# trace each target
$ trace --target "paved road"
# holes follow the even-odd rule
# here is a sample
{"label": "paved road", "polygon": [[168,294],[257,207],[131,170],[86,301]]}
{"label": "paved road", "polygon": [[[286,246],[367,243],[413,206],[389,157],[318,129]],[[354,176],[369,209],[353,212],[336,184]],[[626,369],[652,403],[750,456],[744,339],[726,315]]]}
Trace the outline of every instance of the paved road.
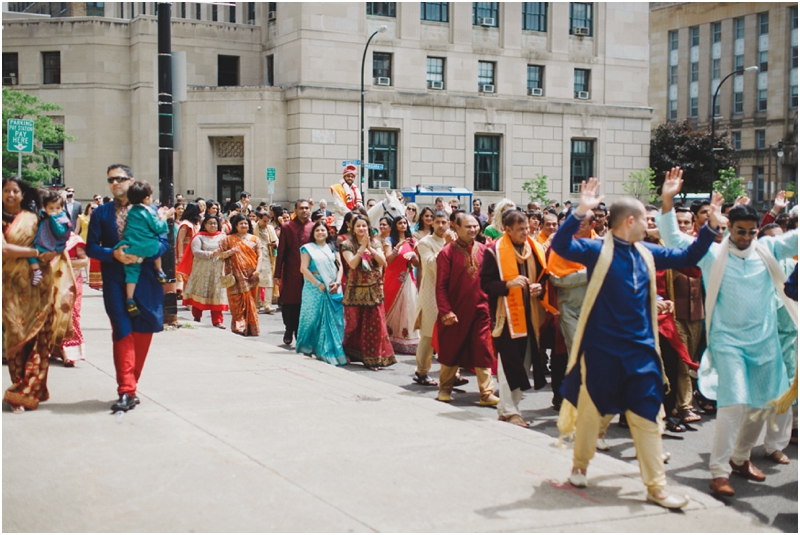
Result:
{"label": "paved road", "polygon": [[[108,411],[116,396],[109,326],[99,294],[87,290],[83,305],[83,324],[89,356],[75,368],[51,367],[48,384],[52,398],[36,411],[14,416],[3,408],[3,532],[172,532],[176,531],[267,532],[425,532],[510,531],[699,532],[777,531],[772,517],[744,514],[683,483],[680,478],[704,480],[702,452],[698,468],[675,474],[669,486],[692,500],[680,515],[647,503],[627,438],[614,438],[614,455],[597,455],[589,473],[590,487],[581,492],[564,483],[571,464],[571,453],[555,447],[547,394],[540,393],[525,401],[526,417],[540,416],[533,431],[497,422],[493,408],[477,408],[474,380],[452,406],[432,400],[434,393],[409,384],[412,358],[404,356],[394,368],[373,373],[357,366],[337,368],[279,347],[283,331],[279,316],[261,316],[262,336],[254,340],[191,321],[188,312],[180,312],[182,321],[195,327],[160,333],[154,339],[138,392],[143,404],[119,419]],[[796,466],[791,465],[792,481],[775,488],[775,477],[756,487],[793,504],[779,510],[796,521]],[[3,389],[9,385],[8,372],[3,374]]]}
{"label": "paved road", "polygon": [[[763,458],[763,448],[760,444],[753,452],[752,461],[769,477],[765,483],[750,482],[734,476],[732,482],[738,495],[731,499],[718,498],[720,502],[750,516],[759,522],[785,532],[798,533],[798,476],[797,445],[790,445],[785,452],[792,461],[788,466],[777,465]],[[664,439],[664,450],[672,454],[667,467],[668,478],[707,493],[710,474],[707,469],[714,430],[714,416],[703,416],[703,420],[681,434],[667,434]],[[368,371],[358,364],[345,367],[353,372],[400,387],[422,397],[435,398],[436,388],[418,386],[411,379],[415,369],[415,360],[413,355],[398,355],[398,364],[377,372]],[[525,393],[521,407],[525,419],[532,422],[530,429],[557,438],[557,412],[551,407],[552,391],[549,386],[538,392],[529,391]],[[609,429],[606,439],[613,449],[606,455],[635,464],[635,454],[630,432],[613,423]],[[473,377],[471,383],[454,396],[453,405],[477,415],[486,416],[487,409],[477,405],[478,395]],[[285,348],[277,335],[283,333],[280,313],[262,317],[262,324],[270,334],[263,334],[261,338]],[[439,365],[434,362],[431,375],[437,378]]]}

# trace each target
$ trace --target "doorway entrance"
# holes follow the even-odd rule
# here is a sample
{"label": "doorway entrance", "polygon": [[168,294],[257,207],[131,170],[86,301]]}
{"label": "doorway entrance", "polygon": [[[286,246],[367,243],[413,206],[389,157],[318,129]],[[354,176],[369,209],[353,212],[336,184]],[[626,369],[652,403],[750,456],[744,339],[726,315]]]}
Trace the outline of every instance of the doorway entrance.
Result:
{"label": "doorway entrance", "polygon": [[239,201],[239,195],[244,189],[244,165],[219,165],[217,168],[217,199],[225,211],[229,203]]}

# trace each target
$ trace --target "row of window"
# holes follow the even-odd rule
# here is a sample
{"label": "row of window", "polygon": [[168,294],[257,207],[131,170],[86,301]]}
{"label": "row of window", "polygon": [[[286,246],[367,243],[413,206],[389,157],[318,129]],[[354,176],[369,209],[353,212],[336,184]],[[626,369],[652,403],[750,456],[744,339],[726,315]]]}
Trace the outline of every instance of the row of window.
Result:
{"label": "row of window", "polygon": [[[383,170],[369,170],[368,187],[372,189],[396,189],[398,185],[398,130],[381,130],[369,129],[368,153],[370,163],[383,164]],[[501,153],[502,135],[493,135],[475,134],[474,139],[474,156],[473,189],[477,191],[501,191]],[[570,180],[572,192],[578,192],[582,181],[586,180],[594,174],[594,152],[595,140],[579,139],[571,139],[571,161]]]}
{"label": "row of window", "polygon": [[[591,36],[593,32],[593,3],[570,2],[570,10],[569,33],[575,35]],[[548,32],[548,2],[522,2],[522,30]],[[499,27],[499,2],[472,2],[472,26]],[[425,21],[442,22],[450,22],[449,2],[421,2],[420,7],[420,19]],[[397,14],[396,2],[366,2],[366,15],[389,17],[395,18]]]}
{"label": "row of window", "polygon": [[[218,55],[217,86],[240,86],[240,56]],[[373,56],[373,76],[377,84],[391,85],[392,67],[392,54],[375,52]],[[60,52],[42,52],[43,70],[43,84],[61,84]],[[435,89],[445,89],[445,58],[427,57],[427,87]],[[496,62],[478,61],[478,89],[485,92],[494,92]],[[3,85],[17,85],[19,78],[18,52],[3,52]],[[545,67],[540,65],[527,65],[527,85],[529,94],[535,96],[543,96]],[[590,69],[574,69],[574,89],[576,98],[589,99]],[[266,86],[274,86],[274,55],[269,55],[266,59]]]}
{"label": "row of window", "polygon": [[[375,84],[388,86],[392,85],[392,67],[393,53],[373,52],[373,80]],[[426,57],[426,80],[428,88],[440,90],[446,89],[445,83],[446,79],[445,71],[446,65],[446,58],[438,57]],[[496,63],[489,61],[478,61],[478,73],[477,82],[479,91],[493,93],[496,80]],[[528,94],[534,96],[544,96],[544,82],[545,66],[539,65],[527,65],[527,82]],[[591,71],[587,69],[574,69],[574,97],[581,99],[590,99],[590,77]]]}
{"label": "row of window", "polygon": [[[186,19],[202,20],[202,3],[198,2],[192,3],[180,2],[175,4],[173,16]],[[237,23],[236,5],[232,3],[219,4],[213,2],[210,6],[210,20],[216,22],[221,20],[223,11],[227,6],[227,22]],[[119,2],[117,7],[119,18],[126,18],[126,12],[131,19],[139,14],[147,15],[147,2],[131,3]],[[255,25],[255,8],[256,2],[245,2],[246,13],[246,24]],[[273,19],[277,4],[276,2],[268,2],[269,20]],[[158,9],[159,3],[153,3],[152,15],[158,15]],[[101,5],[100,16],[102,16],[102,3],[97,3]],[[126,10],[126,3],[129,7]]]}

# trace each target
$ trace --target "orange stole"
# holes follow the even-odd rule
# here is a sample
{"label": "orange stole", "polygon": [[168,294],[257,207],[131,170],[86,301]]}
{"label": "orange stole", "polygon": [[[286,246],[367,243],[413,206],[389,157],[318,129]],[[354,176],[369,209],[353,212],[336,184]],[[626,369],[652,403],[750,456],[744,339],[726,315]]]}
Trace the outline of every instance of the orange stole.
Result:
{"label": "orange stole", "polygon": [[[546,271],[558,277],[563,277],[581,270],[586,270],[585,266],[576,262],[569,261],[560,256],[554,251],[550,251],[547,267]],[[591,239],[596,239],[597,237],[596,233],[592,230],[591,235]]]}
{"label": "orange stole", "polygon": [[[522,288],[511,288],[503,303],[506,313],[506,319],[510,336],[515,339],[527,336],[524,301]],[[506,233],[497,242],[497,262],[501,278],[505,283],[519,276],[519,271],[516,252],[513,243]],[[545,256],[541,246],[530,238],[526,237],[531,253],[535,254],[541,266],[546,266]],[[544,275],[544,268],[537,273],[536,282],[539,283]],[[545,299],[542,304],[547,310],[551,308]]]}

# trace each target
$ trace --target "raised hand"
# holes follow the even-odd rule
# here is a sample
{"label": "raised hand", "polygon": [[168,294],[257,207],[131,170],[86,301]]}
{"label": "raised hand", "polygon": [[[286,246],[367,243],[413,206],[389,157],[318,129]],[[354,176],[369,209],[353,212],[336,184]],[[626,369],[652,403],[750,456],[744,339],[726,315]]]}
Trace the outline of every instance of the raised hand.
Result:
{"label": "raised hand", "polygon": [[727,227],[728,223],[727,217],[723,215],[721,207],[724,199],[721,193],[715,192],[712,196],[710,201],[711,211],[708,222],[709,226],[715,229],[719,229],[722,227]]}
{"label": "raised hand", "polygon": [[734,202],[734,206],[745,205],[749,204],[751,200],[750,199],[749,197],[745,196],[738,196]]}
{"label": "raised hand", "polygon": [[579,206],[574,210],[579,217],[585,216],[588,211],[592,210],[600,204],[604,198],[604,196],[598,196],[599,188],[599,181],[594,177],[590,177],[588,181],[583,181],[581,185],[580,200]]}
{"label": "raised hand", "polygon": [[790,204],[786,200],[785,190],[779,190],[774,200],[773,211],[776,215],[780,213]]}
{"label": "raised hand", "polygon": [[674,197],[679,194],[682,188],[683,180],[683,170],[679,167],[674,167],[666,173],[664,183],[662,187],[662,200],[669,199],[670,203]]}

